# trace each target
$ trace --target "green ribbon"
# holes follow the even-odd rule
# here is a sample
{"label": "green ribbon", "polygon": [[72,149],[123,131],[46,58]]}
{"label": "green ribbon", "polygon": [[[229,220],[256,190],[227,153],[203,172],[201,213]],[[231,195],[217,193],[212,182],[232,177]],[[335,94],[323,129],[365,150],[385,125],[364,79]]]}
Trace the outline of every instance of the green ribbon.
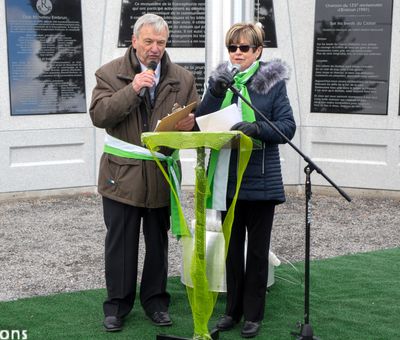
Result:
{"label": "green ribbon", "polygon": [[213,201],[214,177],[217,166],[217,163],[219,155],[219,150],[212,149],[210,153],[210,157],[209,164],[207,172],[208,174],[207,178],[209,191],[209,195],[207,197],[206,206],[209,210],[213,208]]}
{"label": "green ribbon", "polygon": [[[192,312],[194,324],[194,339],[211,339],[208,329],[208,322],[212,314],[218,294],[209,290],[208,280],[206,274],[205,238],[206,230],[206,199],[209,189],[204,167],[204,156],[199,157],[199,153],[204,154],[205,147],[215,150],[220,150],[232,141],[234,142],[239,136],[237,180],[235,194],[222,226],[225,242],[225,259],[227,254],[236,203],[242,178],[253,148],[252,140],[239,131],[231,131],[227,132],[176,132],[142,133],[142,141],[153,154],[161,145],[176,149],[197,149],[198,155],[198,163],[196,167],[196,190],[195,194],[196,214],[195,238],[188,233],[181,238],[181,243],[184,248],[183,254],[192,253],[188,250],[194,245],[189,269],[184,266],[185,274],[191,276],[193,287],[187,286],[187,293]],[[168,182],[171,183],[159,160],[155,158]],[[180,217],[184,219],[181,208],[179,209]],[[199,159],[203,159],[202,166],[199,166]],[[174,191],[172,185],[170,191]]]}
{"label": "green ribbon", "polygon": [[[170,193],[171,207],[171,225],[172,233],[176,236],[190,235],[189,233],[186,222],[183,216],[181,205],[179,204],[180,198],[180,188],[181,176],[179,167],[177,163],[179,159],[179,154],[178,149],[174,151],[171,156],[162,155],[161,157],[150,151],[150,154],[146,154],[137,152],[122,150],[118,148],[105,144],[104,148],[104,152],[116,156],[126,158],[144,160],[156,161],[170,185],[172,189]],[[166,173],[163,166],[160,164],[160,160],[167,163],[168,175]]]}
{"label": "green ribbon", "polygon": [[[234,85],[237,90],[243,95],[243,97],[251,103],[250,97],[247,88],[246,84],[249,79],[256,73],[259,68],[259,61],[256,61],[253,65],[243,72],[239,72],[234,78]],[[255,117],[254,110],[239,98],[239,107],[241,107],[242,117],[243,121],[251,122],[255,122]],[[225,97],[221,106],[221,109],[226,107],[232,104],[233,93],[229,88],[226,93]]]}

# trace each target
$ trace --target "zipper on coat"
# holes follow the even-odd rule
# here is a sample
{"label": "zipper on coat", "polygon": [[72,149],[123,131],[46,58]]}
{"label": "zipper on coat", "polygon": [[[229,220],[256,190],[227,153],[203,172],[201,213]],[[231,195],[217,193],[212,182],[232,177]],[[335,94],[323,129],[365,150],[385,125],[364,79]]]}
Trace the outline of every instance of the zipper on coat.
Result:
{"label": "zipper on coat", "polygon": [[262,159],[262,175],[264,175],[265,171],[265,142],[262,142],[262,150],[263,154]]}
{"label": "zipper on coat", "polygon": [[146,209],[148,207],[148,203],[149,197],[147,187],[148,189],[148,184],[147,180],[148,180],[146,175],[147,173],[147,165],[148,165],[146,160],[141,160],[142,164],[142,177],[144,181],[146,187],[145,194],[145,198],[144,203],[145,201],[145,205]]}
{"label": "zipper on coat", "polygon": [[142,121],[142,132],[148,132],[149,130],[149,123],[152,109],[150,97],[148,90],[147,92],[146,90],[142,105],[140,106],[140,110]]}

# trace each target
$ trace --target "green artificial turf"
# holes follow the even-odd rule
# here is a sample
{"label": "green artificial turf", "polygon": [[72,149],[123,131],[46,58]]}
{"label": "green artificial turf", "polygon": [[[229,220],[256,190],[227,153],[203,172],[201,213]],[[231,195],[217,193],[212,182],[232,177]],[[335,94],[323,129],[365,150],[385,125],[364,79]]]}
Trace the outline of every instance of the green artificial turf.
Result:
{"label": "green artificial turf", "polygon": [[[310,319],[314,334],[321,339],[372,340],[400,339],[400,247],[389,250],[346,256],[311,262]],[[123,331],[111,334],[103,331],[102,322],[102,303],[105,296],[105,290],[93,290],[24,299],[0,303],[0,335],[4,338],[10,330],[27,330],[27,339],[128,339],[139,340],[156,339],[157,334],[163,333],[183,337],[191,338],[193,331],[193,325],[185,288],[176,276],[168,280],[168,289],[172,296],[170,314],[174,323],[172,327],[162,328],[154,327],[145,316],[137,300],[134,309],[126,319]],[[304,263],[295,263],[294,268],[288,264],[275,268],[275,283],[270,289],[268,294],[264,321],[258,339],[294,339],[289,332],[296,330],[296,321],[304,322],[304,287],[302,283],[304,275]],[[210,322],[210,330],[224,310],[224,293],[220,295]],[[220,339],[240,339],[240,324],[231,331],[220,333]]]}

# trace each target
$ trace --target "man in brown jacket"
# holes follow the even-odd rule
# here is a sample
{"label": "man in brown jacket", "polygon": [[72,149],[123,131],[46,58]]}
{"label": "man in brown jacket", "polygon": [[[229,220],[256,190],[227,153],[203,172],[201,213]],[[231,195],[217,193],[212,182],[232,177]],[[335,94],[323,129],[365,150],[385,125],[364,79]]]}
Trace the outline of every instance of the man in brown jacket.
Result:
{"label": "man in brown jacket", "polygon": [[[151,160],[146,149],[141,144],[141,133],[154,130],[158,120],[172,112],[175,103],[182,106],[199,100],[193,75],[181,67],[171,62],[165,50],[169,32],[167,23],[159,16],[152,14],[145,14],[136,21],[132,38],[132,46],[128,48],[124,56],[107,63],[96,72],[97,84],[93,91],[90,114],[93,123],[96,127],[105,129],[106,139],[104,152],[101,158],[98,185],[98,191],[102,195],[104,219],[107,230],[105,245],[105,273],[108,296],[103,305],[105,318],[103,323],[106,331],[118,331],[122,329],[123,319],[131,310],[134,304],[137,280],[138,252],[140,225],[142,220],[146,251],[140,289],[140,300],[145,313],[156,326],[167,326],[172,324],[168,311],[170,296],[166,290],[168,266],[168,239],[167,232],[170,226],[169,213],[169,187],[155,161]],[[176,124],[177,130],[191,130],[194,125],[194,114],[190,115]]]}

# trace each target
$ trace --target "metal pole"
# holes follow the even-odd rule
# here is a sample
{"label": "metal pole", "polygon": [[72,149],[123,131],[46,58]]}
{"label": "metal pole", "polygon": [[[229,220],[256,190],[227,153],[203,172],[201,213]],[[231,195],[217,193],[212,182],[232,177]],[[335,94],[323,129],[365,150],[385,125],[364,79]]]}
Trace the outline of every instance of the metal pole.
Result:
{"label": "metal pole", "polygon": [[206,58],[205,71],[205,79],[207,80],[214,69],[222,62],[228,60],[228,56],[225,47],[225,35],[230,26],[235,23],[242,22],[254,22],[254,0],[245,1],[241,0],[206,0],[205,4],[206,8],[206,23],[205,54]]}

